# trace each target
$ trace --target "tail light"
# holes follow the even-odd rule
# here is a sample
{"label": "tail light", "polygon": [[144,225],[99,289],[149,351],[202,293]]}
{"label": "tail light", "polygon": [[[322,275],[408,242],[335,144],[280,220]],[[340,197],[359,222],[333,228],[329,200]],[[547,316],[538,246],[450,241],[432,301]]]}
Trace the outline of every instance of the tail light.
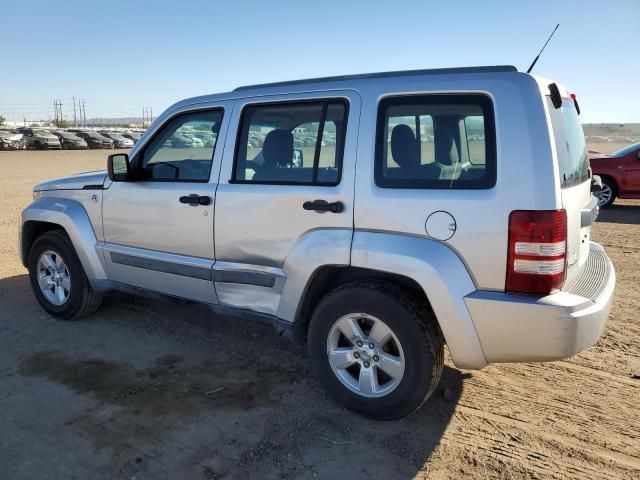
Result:
{"label": "tail light", "polygon": [[565,279],[566,256],[567,222],[565,210],[545,211],[531,211],[522,210],[511,212],[509,221],[508,259],[506,281],[506,291],[510,292],[536,294],[547,294],[555,292],[561,288]]}

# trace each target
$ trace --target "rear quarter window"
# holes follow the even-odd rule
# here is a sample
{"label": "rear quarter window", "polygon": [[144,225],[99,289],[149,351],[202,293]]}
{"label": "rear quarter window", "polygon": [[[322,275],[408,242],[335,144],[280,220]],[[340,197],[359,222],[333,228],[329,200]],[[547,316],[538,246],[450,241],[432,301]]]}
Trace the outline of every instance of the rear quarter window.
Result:
{"label": "rear quarter window", "polygon": [[487,96],[479,94],[434,94],[390,97],[381,100],[378,110],[375,170],[375,181],[378,186],[388,188],[478,189],[492,188],[496,181],[496,158],[495,125],[492,102]]}

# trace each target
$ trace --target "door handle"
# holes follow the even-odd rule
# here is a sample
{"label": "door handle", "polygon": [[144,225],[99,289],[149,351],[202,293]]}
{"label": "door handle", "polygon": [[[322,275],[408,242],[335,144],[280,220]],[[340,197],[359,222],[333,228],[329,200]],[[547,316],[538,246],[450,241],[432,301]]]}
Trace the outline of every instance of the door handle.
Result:
{"label": "door handle", "polygon": [[311,210],[321,212],[325,212],[340,213],[344,211],[344,207],[343,203],[339,201],[330,203],[325,200],[315,200],[313,201],[307,201],[303,203],[303,209],[307,210]]}
{"label": "door handle", "polygon": [[191,194],[187,196],[181,196],[179,199],[180,202],[184,204],[188,204],[192,206],[205,205],[210,205],[212,199],[208,196],[200,196],[197,194]]}

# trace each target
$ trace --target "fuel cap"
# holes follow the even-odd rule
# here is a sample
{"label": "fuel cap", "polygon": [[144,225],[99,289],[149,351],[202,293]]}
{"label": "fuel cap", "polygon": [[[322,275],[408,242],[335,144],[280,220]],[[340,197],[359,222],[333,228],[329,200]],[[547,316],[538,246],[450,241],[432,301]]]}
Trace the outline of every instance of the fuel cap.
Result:
{"label": "fuel cap", "polygon": [[454,217],[446,211],[437,211],[430,214],[427,219],[425,226],[426,232],[431,238],[442,241],[449,240],[455,233],[457,226]]}

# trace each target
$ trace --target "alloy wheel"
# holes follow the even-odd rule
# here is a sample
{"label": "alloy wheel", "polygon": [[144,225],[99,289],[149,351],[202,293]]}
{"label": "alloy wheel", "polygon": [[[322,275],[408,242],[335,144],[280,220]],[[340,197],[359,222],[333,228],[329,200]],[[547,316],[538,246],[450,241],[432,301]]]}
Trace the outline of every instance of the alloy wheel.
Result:
{"label": "alloy wheel", "polygon": [[598,202],[599,206],[605,205],[606,204],[610,201],[613,194],[611,187],[607,184],[603,183],[601,190],[597,193]]}
{"label": "alloy wheel", "polygon": [[387,395],[397,388],[403,377],[405,369],[405,356],[401,345],[397,337],[388,325],[378,318],[364,313],[352,313],[339,318],[332,327],[327,338],[327,354],[329,363],[333,372],[343,385],[356,394],[369,398],[379,398]]}
{"label": "alloy wheel", "polygon": [[49,302],[54,305],[59,306],[63,305],[69,299],[71,285],[69,269],[61,256],[57,253],[51,250],[47,250],[40,255],[37,265],[37,276],[38,284],[42,293]]}

